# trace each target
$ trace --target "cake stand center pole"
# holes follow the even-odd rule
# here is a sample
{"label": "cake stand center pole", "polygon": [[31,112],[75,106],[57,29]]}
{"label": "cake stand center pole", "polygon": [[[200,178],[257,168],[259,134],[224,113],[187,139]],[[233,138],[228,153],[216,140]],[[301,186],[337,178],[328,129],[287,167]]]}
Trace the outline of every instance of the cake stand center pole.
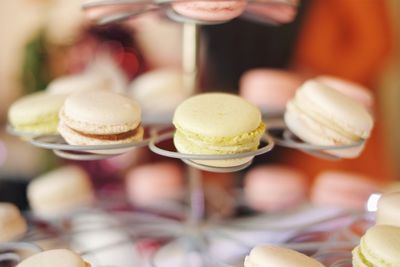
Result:
{"label": "cake stand center pole", "polygon": [[182,49],[183,53],[182,58],[182,65],[184,74],[183,79],[184,87],[190,95],[194,94],[198,92],[199,81],[200,57],[200,39],[199,26],[193,23],[183,23]]}

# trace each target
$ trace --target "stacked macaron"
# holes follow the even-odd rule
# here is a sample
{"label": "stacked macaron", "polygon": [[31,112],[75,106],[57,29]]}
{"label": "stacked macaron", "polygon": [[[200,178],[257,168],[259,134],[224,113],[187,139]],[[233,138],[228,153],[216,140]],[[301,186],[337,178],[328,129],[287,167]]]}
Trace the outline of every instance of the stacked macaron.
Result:
{"label": "stacked macaron", "polygon": [[289,249],[272,245],[260,245],[253,248],[248,256],[246,256],[244,263],[244,267],[280,267],[323,267],[325,266],[316,260],[305,255],[299,252]]}
{"label": "stacked macaron", "polygon": [[28,198],[32,211],[38,216],[46,218],[56,218],[83,208],[91,204],[94,199],[94,193],[89,176],[85,171],[78,167],[74,166],[65,166],[42,175],[31,182],[28,187]]}
{"label": "stacked macaron", "polygon": [[84,91],[69,96],[66,100],[60,112],[60,122],[58,128],[59,132],[70,145],[92,145],[113,144],[128,143],[142,140],[144,130],[141,124],[141,113],[140,106],[134,101],[129,98],[119,94],[107,91]]}
{"label": "stacked macaron", "polygon": [[362,151],[364,146],[364,142],[370,135],[373,125],[373,119],[370,113],[360,104],[356,101],[321,82],[314,80],[309,80],[302,85],[297,91],[295,97],[288,103],[284,117],[287,127],[298,137],[304,141],[314,145],[330,146],[357,145],[353,147],[344,149],[336,149],[326,150],[325,152],[344,158],[353,158],[358,156]]}
{"label": "stacked macaron", "polygon": [[214,0],[212,1],[179,1],[175,2],[172,6],[174,10],[178,13],[191,19],[207,21],[218,22],[227,21],[232,19],[241,15],[245,9],[248,1],[240,0]]}
{"label": "stacked macaron", "polygon": [[17,100],[9,109],[8,116],[9,121],[16,131],[34,135],[49,134],[57,134],[58,118],[58,113],[66,98],[66,95],[62,94],[53,95],[42,92],[35,93],[25,96]]}
{"label": "stacked macaron", "polygon": [[386,225],[376,225],[369,229],[361,239],[360,244],[353,251],[353,267],[377,267],[400,266],[400,259],[399,255],[400,243],[400,228],[398,227]]}
{"label": "stacked macaron", "polygon": [[[266,127],[261,118],[261,113],[258,108],[238,96],[222,93],[205,93],[190,98],[181,103],[175,111],[173,122],[176,128],[174,139],[174,143],[177,150],[182,153],[195,154],[222,155],[235,154],[257,150]],[[198,163],[210,166],[221,167],[236,166],[244,164],[250,161],[252,157],[241,158],[226,160],[192,160]]]}
{"label": "stacked macaron", "polygon": [[81,256],[74,252],[70,250],[64,249],[56,249],[44,251],[34,255],[27,258],[17,265],[17,267],[52,267],[56,266],[61,267],[90,267],[91,265],[83,260]]}

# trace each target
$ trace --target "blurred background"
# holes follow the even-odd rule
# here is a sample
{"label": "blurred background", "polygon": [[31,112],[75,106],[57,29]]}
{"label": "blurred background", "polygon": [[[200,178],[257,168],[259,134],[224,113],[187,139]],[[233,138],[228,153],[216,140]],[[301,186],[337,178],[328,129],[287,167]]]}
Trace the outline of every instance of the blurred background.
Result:
{"label": "blurred background", "polygon": [[[240,79],[245,72],[255,68],[276,69],[293,73],[304,79],[320,75],[331,75],[347,79],[365,86],[370,90],[375,98],[374,114],[376,122],[374,132],[360,158],[335,162],[326,161],[298,152],[282,148],[275,149],[272,153],[258,158],[253,166],[278,164],[297,168],[307,175],[309,184],[322,171],[331,170],[352,171],[367,176],[379,183],[396,180],[400,177],[400,125],[398,115],[400,111],[400,57],[399,50],[400,2],[396,0],[302,0],[294,20],[281,26],[258,23],[240,18],[222,25],[202,27],[202,89],[210,91],[226,91],[238,93],[240,88]],[[0,200],[14,201],[22,207],[27,205],[23,193],[28,181],[49,170],[67,163],[78,164],[88,170],[96,184],[108,181],[122,185],[127,174],[135,168],[161,159],[143,149],[109,160],[88,163],[68,162],[56,158],[49,152],[41,150],[5,133],[8,107],[20,96],[45,89],[52,80],[65,75],[79,73],[91,66],[101,66],[125,91],[141,74],[160,69],[179,69],[181,65],[181,42],[182,26],[162,17],[158,13],[147,14],[123,24],[108,26],[94,26],[86,19],[80,8],[81,0],[7,0],[0,3],[0,78]],[[242,173],[229,175],[208,175],[205,184],[216,184],[217,188],[242,187],[243,175],[247,170]]]}

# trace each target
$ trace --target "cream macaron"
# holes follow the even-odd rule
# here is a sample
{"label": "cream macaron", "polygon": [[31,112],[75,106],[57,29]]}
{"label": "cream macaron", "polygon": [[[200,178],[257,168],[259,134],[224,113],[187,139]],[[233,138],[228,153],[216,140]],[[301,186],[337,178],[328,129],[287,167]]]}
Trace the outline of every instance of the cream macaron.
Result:
{"label": "cream macaron", "polygon": [[58,217],[73,212],[91,204],[95,197],[90,179],[87,173],[79,167],[75,166],[67,166],[54,170],[35,179],[29,184],[27,193],[30,206],[35,214],[41,217]]}
{"label": "cream macaron", "polygon": [[316,260],[296,251],[289,249],[277,246],[271,245],[260,245],[253,248],[248,256],[246,256],[244,263],[244,267],[280,267],[324,267],[324,265]]}
{"label": "cream macaron", "polygon": [[377,225],[370,228],[361,239],[360,244],[353,251],[353,267],[393,267],[400,266],[400,259],[399,255],[400,243],[400,228],[398,227],[386,225]]}
{"label": "cream macaron", "polygon": [[383,194],[381,198],[379,199],[378,203],[378,207],[376,215],[376,224],[380,225],[382,224],[387,225],[391,225],[400,227],[400,192],[396,192],[398,193],[393,193]]}
{"label": "cream macaron", "polygon": [[[368,138],[373,127],[373,119],[370,113],[360,103],[322,83],[315,80],[309,80],[302,85],[297,91],[295,97],[288,103],[284,117],[285,122],[288,128],[297,136],[304,141],[314,145],[331,146],[339,146],[356,144],[363,141]],[[364,143],[351,148],[326,150],[325,152],[344,158],[355,158],[363,151]]]}
{"label": "cream macaron", "polygon": [[140,124],[141,122],[141,111],[140,107],[136,102],[125,96],[104,90],[96,91],[91,90],[70,95],[65,101],[64,105],[60,112],[60,123],[58,128],[59,132],[70,145],[94,145],[113,144],[128,143],[142,140],[144,131]]}
{"label": "cream macaron", "polygon": [[259,166],[252,169],[245,175],[244,184],[244,188],[245,198],[249,206],[256,210],[266,212],[275,212],[287,210],[297,207],[306,201],[308,188],[307,183],[307,178],[305,174],[298,170],[288,167],[276,165]]}
{"label": "cream macaron", "polygon": [[67,95],[53,95],[42,92],[38,92],[22,97],[12,104],[8,113],[8,118],[11,125],[18,131],[35,135],[46,134],[56,134],[59,120],[58,115],[59,111],[64,103]]}
{"label": "cream macaron", "polygon": [[[226,155],[237,154],[257,150],[261,138],[265,131],[266,127],[262,120],[260,110],[255,106],[243,99],[235,95],[223,93],[204,93],[189,98],[180,104],[175,111],[173,120],[176,130],[174,137],[174,143],[176,148],[179,152],[191,154]],[[222,167],[238,166],[246,163],[253,159],[251,157],[225,160],[192,160],[195,162],[209,166]]]}
{"label": "cream macaron", "polygon": [[59,94],[68,95],[79,92],[88,90],[111,89],[111,85],[107,79],[103,76],[92,73],[81,73],[83,74],[78,74],[63,76],[57,78],[50,82],[46,90],[49,94]]}
{"label": "cream macaron", "polygon": [[177,201],[183,198],[184,192],[184,177],[183,170],[177,163],[164,161],[166,162],[160,162],[139,166],[129,171],[126,177],[126,185],[128,196],[128,198],[133,205],[144,206],[152,206],[167,201]]}
{"label": "cream macaron", "polygon": [[90,267],[91,265],[83,260],[81,256],[74,252],[70,250],[66,249],[56,249],[44,251],[34,255],[27,258],[17,265],[17,267],[55,267],[53,266],[62,267]]}
{"label": "cream macaron", "polygon": [[27,225],[26,221],[21,214],[18,208],[14,204],[8,203],[0,203],[0,243],[15,240],[21,237],[26,233],[27,229]]}

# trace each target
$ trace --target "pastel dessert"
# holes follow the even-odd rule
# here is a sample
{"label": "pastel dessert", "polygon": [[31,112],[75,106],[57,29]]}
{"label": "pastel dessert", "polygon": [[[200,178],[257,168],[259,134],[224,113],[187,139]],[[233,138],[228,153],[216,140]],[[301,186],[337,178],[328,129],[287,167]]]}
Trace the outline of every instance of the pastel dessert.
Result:
{"label": "pastel dessert", "polygon": [[324,265],[316,260],[296,251],[282,247],[271,245],[260,245],[253,248],[248,256],[246,256],[244,263],[244,267],[268,267],[272,266],[287,267],[324,267]]}
{"label": "pastel dessert", "polygon": [[64,249],[56,249],[44,251],[34,255],[27,258],[17,265],[17,267],[55,267],[53,266],[62,267],[90,267],[91,265],[83,260],[81,256],[74,252],[70,250]]}
{"label": "pastel dessert", "polygon": [[192,19],[216,22],[221,21],[227,21],[235,18],[241,15],[245,9],[248,1],[238,0],[233,1],[227,0],[212,0],[210,1],[184,1],[173,3],[172,8],[178,13],[182,15]]}
{"label": "pastel dessert", "polygon": [[376,225],[369,229],[361,239],[360,245],[355,248],[352,253],[353,254],[353,258],[352,262],[354,267],[377,267],[400,266],[400,259],[399,255],[400,243],[400,229],[399,227],[384,225]]}
{"label": "pastel dessert", "polygon": [[183,75],[181,71],[174,69],[163,68],[165,69],[158,69],[144,73],[135,79],[133,81],[129,87],[129,94],[134,99],[140,103],[145,118],[147,115],[160,116],[166,113],[172,115],[175,109],[184,99],[188,97],[188,92],[185,90],[183,82]]}
{"label": "pastel dessert", "polygon": [[254,2],[248,5],[246,12],[251,13],[254,17],[254,15],[258,16],[262,19],[271,21],[277,23],[289,23],[295,19],[297,12],[297,8],[298,0],[290,0],[288,1],[284,1],[281,3],[277,2],[272,4],[260,2]]}
{"label": "pastel dessert", "polygon": [[294,96],[297,89],[303,82],[304,80],[301,76],[289,71],[274,69],[255,69],[245,72],[240,80],[240,95],[250,102],[258,106],[265,114],[270,115],[283,114],[287,103]]}
{"label": "pastel dessert", "polygon": [[56,134],[59,120],[58,118],[58,114],[66,98],[66,95],[53,95],[42,92],[27,95],[19,99],[11,105],[8,114],[8,118],[11,125],[18,131],[28,133],[35,135],[48,134]]}
{"label": "pastel dessert", "polygon": [[78,74],[59,77],[51,82],[46,89],[47,92],[51,94],[58,94],[69,95],[73,93],[89,90],[110,89],[110,84],[104,76],[86,73]]}
{"label": "pastel dessert", "polygon": [[95,197],[90,178],[86,172],[77,166],[66,166],[52,171],[34,179],[29,185],[27,193],[30,206],[35,214],[41,217],[59,217],[68,214],[91,204]]}
{"label": "pastel dessert", "polygon": [[[261,118],[261,113],[258,108],[241,98],[232,94],[220,93],[205,93],[187,99],[178,106],[174,114],[173,123],[176,127],[176,131],[174,137],[174,143],[176,148],[179,152],[191,154],[225,155],[236,154],[253,151],[257,149],[260,143],[261,138],[265,132],[266,126]],[[252,157],[241,158],[228,160],[192,160],[195,162],[210,166],[221,167],[236,166],[244,164],[252,160]]]}
{"label": "pastel dessert", "polygon": [[350,97],[361,104],[366,108],[372,112],[374,105],[374,99],[373,95],[369,89],[361,85],[351,81],[332,76],[325,75],[319,76],[315,78],[318,81]]}
{"label": "pastel dessert", "polygon": [[301,171],[288,167],[276,165],[254,167],[245,175],[244,182],[244,187],[245,199],[249,206],[256,210],[264,212],[277,212],[292,209],[304,203],[307,197],[308,186],[307,185],[307,177]]}
{"label": "pastel dessert", "polygon": [[59,132],[70,145],[92,145],[115,144],[135,142],[141,140],[143,136],[144,130],[141,126],[141,110],[139,105],[134,101],[122,95],[104,90],[98,91],[85,91],[71,95],[67,98],[63,107],[60,112],[60,123],[58,128]]}
{"label": "pastel dessert", "polygon": [[[287,127],[298,137],[304,141],[313,145],[332,146],[352,145],[362,142],[369,138],[373,125],[373,119],[370,113],[360,103],[322,83],[315,80],[309,80],[298,89],[294,98],[288,102],[284,118]],[[344,158],[355,158],[361,153],[364,147],[364,143],[351,148],[326,150],[327,153]]]}
{"label": "pastel dessert", "polygon": [[357,173],[342,171],[335,171],[326,171],[319,174],[315,179],[311,192],[310,198],[313,205],[325,207],[332,207],[359,210],[364,210],[367,204],[368,199],[370,195],[379,191],[380,187],[373,179],[365,175]]}
{"label": "pastel dessert", "polygon": [[393,193],[383,194],[381,198],[379,199],[378,203],[378,207],[376,215],[376,224],[381,225],[391,225],[395,226],[400,227],[400,192],[396,192],[398,193]]}
{"label": "pastel dessert", "polygon": [[15,205],[10,203],[0,202],[0,243],[5,242],[12,241],[22,237],[26,233],[27,229],[27,225],[26,221],[21,214],[19,210]]}
{"label": "pastel dessert", "polygon": [[183,170],[177,163],[164,161],[166,162],[160,162],[139,166],[129,171],[126,177],[126,185],[128,198],[133,205],[144,206],[149,206],[167,201],[177,201],[182,199],[184,191],[184,183]]}

